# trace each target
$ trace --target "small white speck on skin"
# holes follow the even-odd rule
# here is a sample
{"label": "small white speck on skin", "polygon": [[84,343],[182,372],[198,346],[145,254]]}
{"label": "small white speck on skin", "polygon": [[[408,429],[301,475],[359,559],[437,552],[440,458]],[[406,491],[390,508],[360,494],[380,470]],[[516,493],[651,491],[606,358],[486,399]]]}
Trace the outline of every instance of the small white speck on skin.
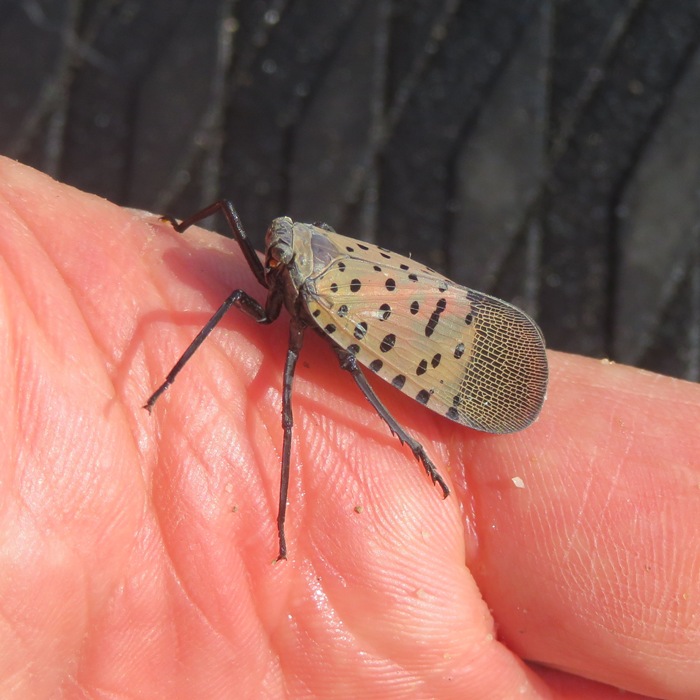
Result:
{"label": "small white speck on skin", "polygon": [[516,476],[511,479],[513,483],[517,488],[523,489],[526,487],[522,478],[518,476]]}

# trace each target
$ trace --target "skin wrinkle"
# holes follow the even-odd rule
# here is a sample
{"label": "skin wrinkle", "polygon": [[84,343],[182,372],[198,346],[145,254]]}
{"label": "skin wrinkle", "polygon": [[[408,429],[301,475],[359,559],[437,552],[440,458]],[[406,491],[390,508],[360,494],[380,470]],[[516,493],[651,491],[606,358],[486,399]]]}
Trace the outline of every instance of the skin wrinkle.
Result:
{"label": "skin wrinkle", "polygon": [[[577,536],[579,532],[584,531],[585,533],[585,528],[582,524],[585,518],[586,510],[593,484],[593,477],[589,476],[585,482],[585,486],[581,495],[577,510],[575,521],[571,529],[571,533],[566,539],[566,544],[563,549],[562,559],[562,563],[567,563],[570,558],[578,540]],[[594,453],[591,457],[591,463],[595,462],[595,449]]]}
{"label": "skin wrinkle", "polygon": [[[256,577],[249,565],[243,567],[245,577],[249,584],[249,591],[258,593],[250,596],[250,601],[257,613],[257,618],[260,622],[259,629],[263,638],[267,640],[268,646],[274,658],[274,669],[267,669],[265,683],[269,682],[271,673],[276,690],[286,687],[283,669],[283,640],[279,639],[275,628],[268,623],[269,611]],[[261,427],[265,432],[267,449],[271,448],[275,455],[275,464],[278,465],[277,476],[281,459],[281,426],[278,420],[278,442],[274,439],[271,429],[271,422],[265,417],[268,413],[267,406],[261,409],[258,401],[253,400],[246,402],[245,417],[247,426],[255,424],[255,428],[251,428],[251,434],[258,434]],[[255,481],[254,492],[261,495],[265,505],[265,511],[271,514],[271,522],[273,522],[278,503],[278,490],[269,488],[271,480],[265,477],[269,470],[252,470]],[[262,364],[246,388],[249,397],[256,392],[258,382],[264,375]],[[251,445],[256,461],[260,464],[265,464],[265,458],[260,446],[262,441],[254,440]],[[271,403],[276,406],[281,405],[281,393],[269,387],[277,395]],[[294,476],[294,465],[292,462],[292,476],[290,482],[290,492],[297,482]],[[273,566],[278,567],[281,563],[275,562]],[[295,454],[294,444],[291,453]],[[295,421],[299,418],[296,412]],[[274,415],[279,416],[278,410]],[[300,512],[305,513],[303,507]]]}
{"label": "skin wrinkle", "polygon": [[[161,539],[166,556],[166,561],[168,565],[165,570],[172,576],[172,581],[184,595],[186,600],[200,613],[212,630],[218,632],[191,594],[183,576],[179,574],[178,558],[172,553],[173,543],[168,533],[170,528],[168,524],[164,526],[164,514],[166,517],[166,521],[170,519],[172,513],[167,513],[161,508],[151,499],[150,501],[155,523],[158,530],[161,534]],[[163,470],[163,456],[159,453],[157,456],[157,461],[152,474],[157,470]],[[166,420],[170,421],[174,419],[173,412],[169,412]],[[180,517],[180,521],[184,520],[184,515]],[[189,433],[186,439],[189,441]]]}
{"label": "skin wrinkle", "polygon": [[[259,409],[256,401],[249,401],[245,412],[246,420],[246,426],[252,426],[250,434],[258,436],[262,427],[266,436],[265,445],[266,450],[272,450],[275,455],[275,464],[279,465],[281,460],[281,443],[277,446],[268,422],[265,417],[265,411]],[[256,484],[255,491],[263,496],[266,512],[273,516],[276,511],[279,498],[271,492],[269,486],[271,482],[268,470],[260,469],[253,474]],[[251,447],[256,463],[265,465],[265,457],[260,444],[260,439],[253,441]],[[290,490],[292,485],[290,482]]]}
{"label": "skin wrinkle", "polygon": [[[0,595],[0,613],[7,622],[8,631],[13,635],[13,642],[10,646],[8,641],[3,642],[9,646],[7,647],[13,649],[17,654],[18,650],[16,645],[20,644],[26,649],[28,658],[27,665],[30,668],[32,664],[31,658],[33,653],[33,649],[27,637],[23,632],[22,628],[16,624],[10,623],[11,615],[5,611],[5,607],[9,605],[9,601],[5,601]],[[5,559],[4,552],[6,546],[3,542],[3,560]],[[19,515],[14,522],[20,521]],[[26,515],[31,516],[28,510]],[[4,684],[4,676],[3,681]]]}
{"label": "skin wrinkle", "polygon": [[[70,567],[73,572],[80,571],[79,581],[84,584],[87,578],[84,568],[80,561],[80,556],[76,557],[77,551],[69,547],[58,538],[55,532],[46,532],[45,528],[38,527],[35,514],[30,508],[25,507],[23,515],[19,513],[15,521],[24,525],[28,521],[34,525],[34,535],[40,539],[40,544],[32,543],[32,548],[34,556],[31,562],[33,566],[43,550],[52,554],[51,562],[53,569],[52,574],[56,569],[56,555],[58,551],[67,551],[70,555]],[[28,634],[36,634],[36,627],[28,627],[32,624],[27,621],[26,637],[22,637],[17,624],[13,629],[20,638],[22,642],[27,649],[29,656],[33,657],[36,650],[36,644],[32,644],[28,638]],[[77,628],[85,628],[90,617],[90,596],[86,595],[84,601],[82,620],[84,624]],[[45,571],[35,571],[34,566],[30,567],[22,566],[26,572],[29,567],[32,576],[40,577],[46,575]],[[63,613],[55,609],[50,613],[52,617],[63,618]],[[32,670],[35,666],[34,661],[30,661],[27,665]],[[73,657],[66,659],[66,664],[71,664]],[[20,567],[24,564],[21,560],[17,560]],[[57,639],[52,646],[58,646]],[[28,611],[23,611],[26,619]],[[62,556],[61,561],[65,561],[66,557]],[[28,579],[25,574],[23,580]],[[80,597],[75,595],[71,598]],[[56,616],[57,611],[61,613]],[[83,585],[83,589],[87,588]],[[33,669],[30,673],[34,673]]]}
{"label": "skin wrinkle", "polygon": [[[375,648],[375,644],[367,634],[363,634],[362,630],[353,629],[352,617],[346,620],[338,611],[338,606],[332,604],[332,594],[324,590],[320,580],[325,580],[328,576],[320,576],[311,571],[307,573],[310,589],[317,592],[309,597],[316,603],[316,607],[320,609],[318,604],[323,603],[320,607],[329,611],[336,624],[327,625],[338,633],[333,636],[332,646],[336,650],[341,637],[345,645],[354,641],[356,648],[363,650],[355,654],[356,658],[363,659],[361,675],[362,677],[368,665],[387,676],[394,676],[396,671],[400,669],[414,676],[412,681],[404,681],[403,687],[413,687],[420,682],[412,669],[405,668],[401,663],[392,658],[392,654],[387,650]],[[324,561],[325,566],[332,568],[329,561]],[[320,687],[316,686],[317,691],[326,686],[324,682]]]}
{"label": "skin wrinkle", "polygon": [[[608,514],[611,503],[613,499],[613,493],[616,489],[616,484],[618,483],[622,469],[622,465],[619,461],[616,465],[615,470],[611,477],[610,483],[606,490],[606,495],[601,504],[597,509],[599,514],[599,518],[590,532],[592,539],[592,551],[599,551],[599,542],[604,531],[603,518]],[[591,477],[587,482],[586,490],[584,500],[584,508],[594,480]],[[579,518],[577,524],[581,522]],[[628,446],[627,452],[630,450]]]}
{"label": "skin wrinkle", "polygon": [[[325,476],[327,498],[335,497],[340,489],[346,493],[345,488],[339,489],[340,480],[338,477],[342,463],[347,463],[351,469],[357,462],[357,455],[353,443],[344,427],[342,431],[338,421],[329,420],[314,407],[310,410],[302,410],[302,426],[299,434],[304,436],[308,434],[314,436],[312,445],[305,441],[302,445],[293,445],[298,449],[306,448],[310,454],[325,457],[322,469]],[[299,471],[306,483],[310,470],[315,468],[301,465]],[[302,492],[306,493],[310,490],[303,487]],[[353,496],[357,498],[357,494],[353,492]]]}
{"label": "skin wrinkle", "polygon": [[[615,470],[611,476],[606,495],[601,505],[596,507],[600,516],[592,530],[588,534],[592,539],[591,550],[596,552],[600,549],[599,544],[600,536],[605,534],[603,519],[613,499],[613,495],[620,478],[625,460],[631,449],[631,441],[628,435],[621,459],[615,465]],[[594,477],[590,476],[586,481],[584,490],[581,497],[576,519],[568,545],[564,551],[563,561],[567,561],[571,554],[573,543],[577,538],[577,534],[582,528],[582,524],[585,520],[591,494],[594,484]],[[595,471],[594,466],[598,458],[598,448],[595,444],[591,449],[589,461],[589,470],[592,475]],[[615,415],[612,414],[608,426],[610,435],[615,433],[614,427]]]}
{"label": "skin wrinkle", "polygon": [[[56,257],[49,254],[48,249],[43,245],[39,239],[33,237],[31,241],[39,247],[46,261],[51,261],[53,269],[61,281],[62,294],[67,294],[72,303],[72,311],[78,311],[81,307],[78,298],[63,271],[59,266]],[[56,321],[54,309],[51,314],[42,313],[41,317],[34,315],[37,331],[41,332],[44,345],[50,346],[49,339],[44,330],[47,318],[51,318]],[[87,323],[83,322],[82,327],[87,330],[91,341],[97,348],[101,347],[97,337],[93,334],[92,330]],[[32,230],[29,221],[19,212],[14,207],[12,209],[24,226],[27,231]],[[84,314],[80,313],[81,321],[85,318]],[[82,380],[87,379],[83,374]],[[39,323],[39,318],[43,321]],[[25,299],[29,302],[25,295]],[[89,381],[93,381],[90,377]]]}
{"label": "skin wrinkle", "polygon": [[[80,381],[83,386],[87,385],[90,389],[95,390],[109,400],[117,395],[116,387],[113,383],[110,375],[106,372],[102,372],[99,380],[90,372],[69,353],[62,356],[68,357],[70,366],[77,368],[80,373]],[[45,331],[44,325],[47,315],[42,313],[40,320],[26,295],[22,294],[23,301],[31,311],[34,323],[33,332],[40,335],[42,348],[50,345],[49,338]],[[61,281],[62,292],[68,291],[74,310],[81,309],[77,297],[64,274],[57,266],[52,267],[57,273]],[[24,215],[4,199],[5,202],[21,223],[24,231],[29,231],[31,227],[29,222]],[[36,237],[32,237],[32,243],[40,249],[45,259],[55,262],[54,258],[48,254],[47,250]],[[87,330],[90,340],[97,348],[101,347],[99,341],[87,323],[82,323],[82,327]],[[128,422],[125,408],[120,406],[120,417]],[[104,387],[105,378],[111,391]],[[59,359],[51,352],[53,360]],[[55,315],[52,310],[51,317],[55,319]],[[17,278],[13,274],[13,279],[17,282]],[[18,382],[21,377],[18,373]],[[81,319],[85,317],[81,313]]]}
{"label": "skin wrinkle", "polygon": [[[170,576],[172,582],[183,595],[187,604],[198,613],[198,626],[203,621],[206,630],[210,631],[219,642],[223,642],[224,647],[230,650],[232,657],[236,657],[236,648],[225,632],[212,619],[205,608],[198,601],[199,596],[191,590],[187,582],[188,576],[180,572],[179,557],[173,555],[173,548],[169,538],[164,534],[162,540],[168,564],[165,570],[166,575]],[[178,647],[185,647],[188,636],[182,631],[182,625],[175,625],[179,641]],[[163,533],[162,518],[157,514],[159,510],[155,509],[155,520],[159,530]]]}
{"label": "skin wrinkle", "polygon": [[[93,297],[98,297],[102,288],[110,284],[108,280],[96,284],[92,295],[76,299],[76,308],[81,309],[81,316],[86,320],[86,324],[89,330],[94,337],[95,347],[97,347],[104,358],[110,358],[112,363],[116,366],[120,364],[122,355],[127,352],[126,346],[121,350],[121,343],[109,342],[101,342],[99,334],[95,334],[88,320],[93,315],[98,317],[103,310],[101,305],[92,303]],[[130,278],[141,279],[145,274],[145,262],[141,256],[135,256],[142,275],[136,275],[133,257],[129,259],[129,264],[124,271],[124,275],[120,280],[120,286],[127,289]],[[107,251],[120,251],[119,243],[140,222],[136,218],[124,222],[117,235],[109,239],[110,243]],[[135,331],[135,322],[125,327],[122,323],[115,329],[117,333],[121,333],[124,338],[133,338]],[[94,310],[94,314],[85,313],[82,306],[86,306]],[[131,308],[136,308],[132,303]],[[119,294],[120,299],[123,294]]]}
{"label": "skin wrinkle", "polygon": [[[251,384],[246,382],[246,370],[231,376],[229,359],[230,355],[219,343],[212,343],[214,356],[208,362],[209,367],[214,363],[222,368],[221,374],[223,381],[214,384],[212,403],[220,407],[220,412],[217,417],[217,423],[235,425],[239,420],[239,412],[243,414],[247,433],[254,434],[255,430],[254,425],[260,424],[267,425],[255,401],[242,402],[243,408],[234,412],[231,406],[231,391],[234,385],[241,388],[243,392],[249,392]],[[263,456],[257,450],[258,441],[253,442],[252,450],[244,451],[233,439],[217,440],[223,447],[214,453],[225,457],[228,468],[246,464],[246,457],[252,455],[258,463],[264,464]],[[268,490],[262,482],[260,472],[252,469],[245,479],[255,478],[255,492],[267,494]],[[202,432],[205,438],[211,439],[210,431],[205,427],[212,422],[208,420],[203,422]],[[201,452],[198,446],[201,441],[195,444],[192,440],[188,443],[194,452]],[[267,444],[272,443],[272,436],[267,429]],[[235,470],[231,470],[231,476],[235,478]],[[213,376],[211,372],[207,370],[206,375]],[[271,506],[270,496],[266,499]],[[200,371],[204,374],[204,366]]]}

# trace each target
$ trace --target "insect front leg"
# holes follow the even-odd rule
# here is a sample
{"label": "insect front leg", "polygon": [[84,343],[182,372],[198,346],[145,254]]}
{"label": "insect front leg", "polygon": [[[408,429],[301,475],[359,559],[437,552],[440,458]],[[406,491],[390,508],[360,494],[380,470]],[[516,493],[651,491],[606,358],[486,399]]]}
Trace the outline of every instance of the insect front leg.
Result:
{"label": "insect front leg", "polygon": [[341,368],[349,372],[362,392],[388,426],[393,434],[404,444],[408,445],[416,458],[420,460],[433,483],[439,485],[445,498],[449,495],[450,491],[445,481],[427,454],[422,444],[413,438],[405,431],[382,403],[371,387],[359,366],[354,355],[341,347],[335,346],[335,351],[339,359]]}
{"label": "insect front leg", "polygon": [[298,319],[293,317],[290,323],[290,332],[289,343],[285,365],[283,383],[282,406],[283,447],[278,514],[277,523],[278,527],[279,549],[278,561],[286,558],[287,554],[286,541],[284,527],[286,515],[292,441],[293,415],[291,402],[293,379],[298,358],[303,342],[303,338],[306,325]]}
{"label": "insect front leg", "polygon": [[241,289],[232,292],[200,331],[175,364],[167,375],[165,380],[149,398],[143,407],[150,412],[158,399],[172,384],[177,376],[195,352],[231,307],[237,308],[261,323],[268,323],[277,318],[267,311],[254,299]]}
{"label": "insect front leg", "polygon": [[221,212],[225,217],[235,240],[238,244],[251,270],[260,284],[264,287],[268,288],[264,267],[246,234],[237,211],[230,200],[222,199],[215,202],[180,222],[169,216],[160,217],[164,221],[170,223],[177,232],[181,233],[194,224],[215,214]]}

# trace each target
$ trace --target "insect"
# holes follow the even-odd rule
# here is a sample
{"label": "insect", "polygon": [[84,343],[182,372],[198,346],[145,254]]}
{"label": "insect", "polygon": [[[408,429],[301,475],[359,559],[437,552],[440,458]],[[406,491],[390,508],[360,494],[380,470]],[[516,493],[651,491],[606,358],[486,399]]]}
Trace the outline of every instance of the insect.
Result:
{"label": "insect", "polygon": [[340,235],[326,224],[305,224],[283,217],[274,219],[266,232],[264,264],[247,237],[233,203],[221,199],[181,222],[163,216],[179,233],[217,212],[222,212],[255,278],[268,291],[264,306],[240,288],[233,291],[197,335],[144,406],[149,412],[212,330],[232,306],[265,325],[277,319],[284,305],[290,314],[290,333],[283,378],[282,407],[283,444],[278,516],[279,559],[286,559],[285,521],[290,470],[293,418],[291,400],[293,377],[306,328],[312,328],[327,340],[338,357],[341,368],[349,372],[366,398],[402,444],[407,444],[446,498],[451,491],[421,444],[400,426],[374,392],[361,369],[360,364],[428,408],[466,426],[491,433],[509,433],[523,429],[536,419],[544,402],[549,375],[543,335],[535,323],[525,313],[500,299],[460,286],[426,266],[377,246]]}

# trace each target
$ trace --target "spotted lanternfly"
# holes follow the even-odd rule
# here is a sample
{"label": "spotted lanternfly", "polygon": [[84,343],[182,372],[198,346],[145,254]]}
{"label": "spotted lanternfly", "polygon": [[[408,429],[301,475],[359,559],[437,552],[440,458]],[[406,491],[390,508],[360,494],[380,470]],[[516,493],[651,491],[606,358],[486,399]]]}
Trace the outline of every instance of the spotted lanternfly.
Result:
{"label": "spotted lanternfly", "polygon": [[291,391],[294,372],[306,327],[312,328],[329,341],[343,369],[349,372],[367,399],[401,442],[407,444],[446,498],[450,490],[421,444],[404,431],[378,398],[358,365],[363,365],[401,391],[432,410],[466,426],[491,433],[511,433],[529,426],[538,416],[546,394],[548,368],[543,335],[535,323],[524,312],[497,298],[460,286],[426,266],[377,246],[339,235],[325,224],[303,224],[284,217],[275,219],[266,232],[264,265],[256,254],[230,201],[220,200],[181,222],[164,217],[179,233],[214,213],[222,212],[257,281],[268,291],[264,307],[240,288],[232,292],[191,343],[144,407],[150,411],[161,394],[169,387],[188,360],[230,308],[238,308],[261,323],[272,323],[285,305],[290,314],[290,338],[284,372],[282,421],[284,433],[278,519],[279,559],[286,559],[285,523],[292,437]]}

